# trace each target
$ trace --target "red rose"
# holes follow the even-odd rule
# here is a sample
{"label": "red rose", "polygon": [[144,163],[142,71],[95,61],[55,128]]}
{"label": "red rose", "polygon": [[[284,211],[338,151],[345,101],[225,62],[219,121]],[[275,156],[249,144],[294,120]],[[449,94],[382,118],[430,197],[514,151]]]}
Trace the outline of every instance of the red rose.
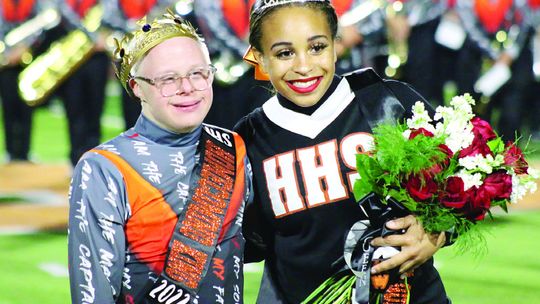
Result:
{"label": "red rose", "polygon": [[415,129],[411,131],[409,138],[410,139],[412,139],[419,135],[423,135],[427,137],[433,137],[434,135],[434,134],[427,130],[423,128],[418,128],[420,129]]}
{"label": "red rose", "polygon": [[448,166],[450,162],[450,158],[451,158],[453,154],[451,150],[446,146],[446,145],[443,144],[439,145],[439,149],[447,155],[444,158],[440,160],[429,168],[423,171],[423,175],[427,178],[433,177],[443,171],[443,169],[447,167]]}
{"label": "red rose", "polygon": [[463,180],[459,177],[451,176],[446,181],[446,186],[444,191],[439,195],[440,199],[440,203],[447,207],[456,209],[461,210],[467,202],[468,198],[464,190],[464,184]]}
{"label": "red rose", "polygon": [[448,157],[449,158],[451,158],[453,155],[453,153],[448,146],[444,144],[440,144],[439,147],[439,149],[445,153]]}
{"label": "red rose", "polygon": [[437,191],[438,187],[434,180],[425,174],[423,179],[417,175],[411,176],[411,178],[407,181],[405,186],[410,195],[414,200],[419,201],[425,201],[432,198]]}
{"label": "red rose", "polygon": [[485,178],[483,183],[481,187],[487,192],[491,199],[509,199],[512,191],[512,177],[503,171],[498,171],[489,175]]}
{"label": "red rose", "polygon": [[465,205],[463,209],[463,213],[465,217],[471,220],[483,220],[487,211],[490,207],[491,203],[491,198],[488,192],[482,187],[478,188],[475,186],[466,191],[466,193],[469,199],[469,203]]}
{"label": "red rose", "polygon": [[526,174],[528,169],[528,164],[523,154],[522,150],[513,143],[509,141],[506,145],[507,150],[505,151],[504,158],[504,164],[509,166],[513,168],[516,174]]}
{"label": "red rose", "polygon": [[444,158],[440,163],[436,164],[431,168],[430,172],[432,176],[441,172],[444,168],[448,166],[450,162],[450,158],[454,157],[453,156],[453,152],[444,144],[441,144],[438,146],[440,150],[446,154]]}
{"label": "red rose", "polygon": [[477,133],[486,141],[488,141],[497,137],[497,136],[488,122],[479,118],[480,117],[475,117],[471,119],[471,122],[473,126],[473,132]]}
{"label": "red rose", "polygon": [[468,156],[474,156],[480,154],[484,156],[490,155],[494,155],[493,154],[491,150],[487,144],[487,142],[479,132],[473,129],[474,137],[473,141],[470,146],[467,147],[460,151],[459,157],[462,158]]}

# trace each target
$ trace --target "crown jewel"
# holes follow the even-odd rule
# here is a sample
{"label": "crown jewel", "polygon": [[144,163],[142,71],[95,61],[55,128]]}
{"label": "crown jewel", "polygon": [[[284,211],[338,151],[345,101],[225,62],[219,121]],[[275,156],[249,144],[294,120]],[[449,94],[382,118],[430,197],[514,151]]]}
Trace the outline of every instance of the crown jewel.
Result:
{"label": "crown jewel", "polygon": [[254,8],[254,12],[255,12],[259,13],[267,9],[275,6],[287,4],[291,3],[295,3],[316,2],[323,2],[330,3],[330,1],[328,0],[261,0],[259,6]]}
{"label": "crown jewel", "polygon": [[163,17],[157,18],[149,24],[144,17],[137,22],[138,28],[132,32],[126,33],[121,40],[114,39],[115,43],[114,59],[116,60],[115,65],[115,71],[117,76],[126,90],[130,91],[128,81],[131,77],[131,70],[136,63],[151,49],[165,40],[175,37],[188,37],[203,42],[203,39],[197,33],[194,27],[180,16],[176,15],[169,10]]}

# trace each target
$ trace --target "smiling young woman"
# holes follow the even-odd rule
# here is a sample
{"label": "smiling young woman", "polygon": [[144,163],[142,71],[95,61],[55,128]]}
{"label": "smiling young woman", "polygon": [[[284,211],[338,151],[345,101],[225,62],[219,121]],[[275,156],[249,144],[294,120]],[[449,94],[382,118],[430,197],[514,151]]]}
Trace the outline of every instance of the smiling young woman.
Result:
{"label": "smiling young woman", "polygon": [[[251,12],[250,25],[250,38],[251,50],[248,57],[257,65],[259,75],[269,79],[277,93],[262,106],[240,121],[235,128],[245,140],[253,170],[254,184],[254,201],[246,207],[244,221],[244,234],[247,240],[246,262],[265,259],[265,271],[257,303],[300,303],[324,281],[345,266],[343,255],[346,234],[356,222],[367,219],[351,191],[357,177],[355,157],[357,153],[366,153],[373,145],[372,129],[377,123],[386,119],[399,119],[410,113],[405,112],[414,102],[423,98],[405,83],[382,79],[370,69],[355,72],[346,76],[335,75],[336,52],[334,48],[338,23],[334,8],[325,0],[256,0]],[[414,217],[408,216],[386,225],[391,229],[404,229],[406,234],[376,239],[372,245],[401,247],[401,253],[371,268],[376,272],[398,267],[401,273],[417,269],[411,280],[411,303],[448,303],[445,291],[431,258],[442,245],[439,234],[428,235]]]}

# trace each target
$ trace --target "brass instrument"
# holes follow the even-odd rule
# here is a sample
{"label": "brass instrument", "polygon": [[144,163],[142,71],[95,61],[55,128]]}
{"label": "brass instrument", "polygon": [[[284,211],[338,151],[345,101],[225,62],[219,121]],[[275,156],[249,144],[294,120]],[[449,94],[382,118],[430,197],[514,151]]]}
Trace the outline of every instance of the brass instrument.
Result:
{"label": "brass instrument", "polygon": [[19,92],[24,102],[31,106],[37,106],[44,102],[49,95],[83,63],[92,55],[94,47],[94,43],[87,33],[92,33],[98,30],[103,15],[103,11],[101,5],[96,5],[88,11],[82,23],[86,31],[79,29],[72,31],[59,40],[51,44],[48,50],[39,56],[19,74]]}
{"label": "brass instrument", "polygon": [[352,9],[346,12],[339,18],[339,22],[340,26],[350,26],[355,24],[370,16],[373,13],[379,9],[383,8],[386,5],[384,0],[371,0],[358,5]]}
{"label": "brass instrument", "polygon": [[[58,12],[52,8],[44,10],[32,18],[21,24],[8,32],[4,38],[4,41],[0,41],[0,66],[4,66],[7,65],[7,60],[8,54],[12,51],[14,47],[19,46],[22,42],[26,45],[31,45],[39,36],[44,31],[50,29],[59,24],[61,18]],[[24,53],[22,60],[26,64],[32,61],[32,55],[29,53]]]}

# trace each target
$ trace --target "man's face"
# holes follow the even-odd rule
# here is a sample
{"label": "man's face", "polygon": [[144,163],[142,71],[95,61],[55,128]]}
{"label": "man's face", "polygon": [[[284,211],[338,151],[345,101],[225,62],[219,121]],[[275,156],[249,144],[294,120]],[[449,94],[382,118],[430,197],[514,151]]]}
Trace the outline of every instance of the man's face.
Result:
{"label": "man's face", "polygon": [[[163,97],[158,87],[141,80],[131,80],[130,84],[135,95],[142,100],[142,113],[149,119],[161,127],[177,133],[187,133],[192,131],[201,124],[211,107],[213,95],[211,84],[214,76],[210,75],[207,88],[202,90],[196,90],[187,78],[177,79],[181,83],[177,93],[170,97]],[[170,79],[177,75],[184,76],[199,68],[207,68],[210,63],[208,53],[201,43],[191,38],[185,37],[174,37],[163,42],[151,49],[143,59],[133,73],[136,76],[154,80],[159,79]]]}

